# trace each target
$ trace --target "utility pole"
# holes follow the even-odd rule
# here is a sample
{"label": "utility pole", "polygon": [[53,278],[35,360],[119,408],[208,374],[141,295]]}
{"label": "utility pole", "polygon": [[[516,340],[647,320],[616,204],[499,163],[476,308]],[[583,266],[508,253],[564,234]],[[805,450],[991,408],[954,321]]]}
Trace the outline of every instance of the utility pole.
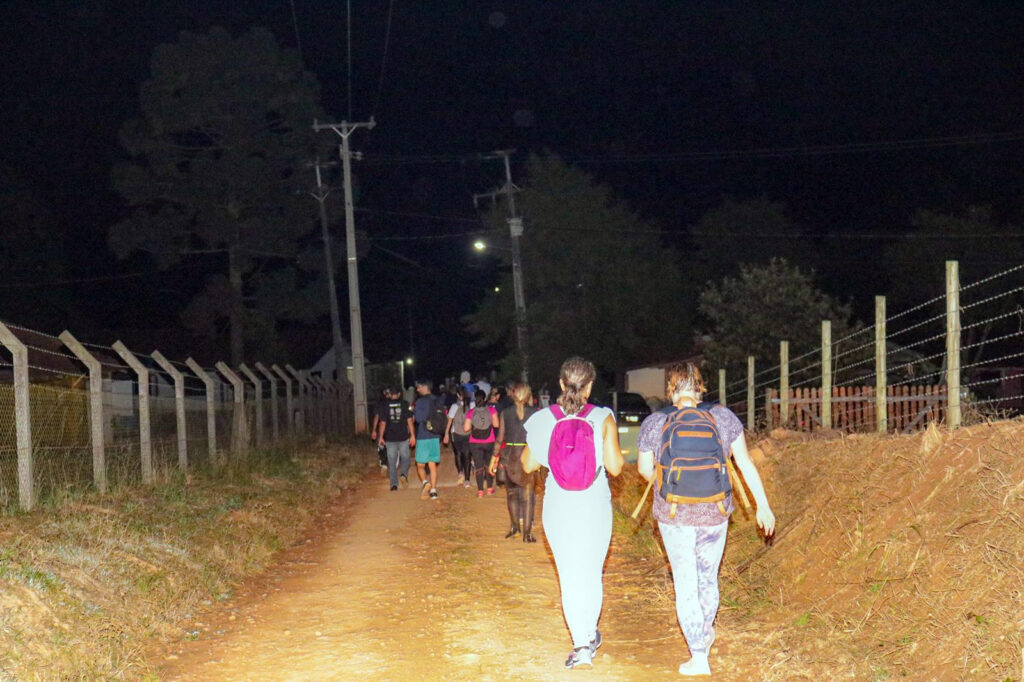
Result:
{"label": "utility pole", "polygon": [[[365,433],[368,427],[367,402],[360,302],[358,278],[358,262],[356,250],[351,178],[351,153],[349,147],[349,136],[356,130],[360,128],[372,129],[376,124],[372,117],[368,122],[352,123],[345,121],[338,123],[319,123],[314,120],[313,131],[332,130],[341,137],[340,153],[343,169],[345,215],[346,223],[346,241],[350,314],[350,331],[352,355],[355,433],[360,434]],[[339,380],[344,368],[339,365],[337,368]]]}
{"label": "utility pole", "polygon": [[323,184],[321,169],[327,167],[337,165],[337,162],[327,163],[322,162],[318,159],[314,164],[317,186],[311,195],[318,201],[327,278],[332,334],[332,342],[336,373],[336,379],[341,380],[344,366],[343,357],[343,350],[344,342],[341,331],[339,310],[336,289],[333,259],[326,206],[326,200],[331,190]]}
{"label": "utility pole", "polygon": [[498,195],[505,195],[508,201],[509,211],[508,224],[510,229],[512,258],[513,284],[515,303],[515,314],[517,345],[522,367],[521,377],[523,381],[528,383],[528,364],[525,298],[522,277],[521,253],[519,240],[523,233],[522,217],[517,217],[514,194],[520,190],[512,181],[510,163],[510,155],[516,153],[514,149],[496,151],[489,155],[482,156],[486,159],[503,159],[506,173],[506,182],[502,187],[493,192],[474,195],[474,207],[480,198],[490,198],[495,201]]}

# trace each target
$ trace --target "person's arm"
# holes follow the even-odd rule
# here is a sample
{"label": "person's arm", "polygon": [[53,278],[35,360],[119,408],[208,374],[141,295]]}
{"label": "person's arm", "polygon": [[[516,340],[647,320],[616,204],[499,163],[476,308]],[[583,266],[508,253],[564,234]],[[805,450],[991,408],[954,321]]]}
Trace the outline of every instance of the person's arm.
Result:
{"label": "person's arm", "polygon": [[489,408],[491,419],[492,427],[497,428],[499,427],[499,414],[496,408]]}
{"label": "person's arm", "polygon": [[375,425],[374,433],[376,440],[379,445],[384,445],[384,437],[386,426],[385,422],[382,420],[378,420]]}
{"label": "person's arm", "polygon": [[642,478],[648,481],[651,481],[655,473],[654,458],[654,453],[652,452],[639,451],[638,453],[637,464],[638,472]]}
{"label": "person's arm", "polygon": [[375,413],[373,416],[372,423],[370,431],[370,436],[371,440],[376,439],[377,437],[378,426],[382,425],[379,413]]}
{"label": "person's arm", "polygon": [[463,431],[471,432],[471,417],[473,413],[476,408],[474,408],[468,413],[464,421],[463,427]]}
{"label": "person's arm", "polygon": [[415,423],[414,418],[411,413],[407,420],[410,447],[415,447],[416,443],[415,430]]}
{"label": "person's arm", "polygon": [[525,473],[531,473],[540,469],[540,464],[534,457],[528,445],[523,450],[521,457],[521,464]]}
{"label": "person's arm", "polygon": [[503,415],[498,425],[498,431],[493,450],[493,454],[497,456],[506,438],[506,423]]}
{"label": "person's arm", "polygon": [[449,442],[449,437],[452,429],[452,425],[454,420],[452,417],[448,417],[444,433],[443,439],[443,443],[446,444]]}
{"label": "person's arm", "polygon": [[775,517],[770,506],[758,471],[749,454],[744,435],[741,433],[731,446],[732,455],[746,483],[754,497],[756,504],[756,517],[757,525],[762,528],[766,536],[773,536],[775,525]]}
{"label": "person's arm", "polygon": [[617,476],[621,471],[623,466],[624,460],[619,443],[618,436],[618,428],[613,417],[609,415],[604,422],[602,430],[603,434],[604,451],[603,456],[604,467],[610,476]]}

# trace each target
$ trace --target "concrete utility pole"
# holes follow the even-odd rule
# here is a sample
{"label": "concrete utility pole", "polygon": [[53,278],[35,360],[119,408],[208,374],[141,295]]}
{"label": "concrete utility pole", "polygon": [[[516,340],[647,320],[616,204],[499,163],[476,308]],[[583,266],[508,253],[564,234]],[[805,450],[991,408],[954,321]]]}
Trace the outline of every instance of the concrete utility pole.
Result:
{"label": "concrete utility pole", "polygon": [[522,367],[521,379],[528,384],[528,365],[525,297],[522,279],[522,270],[520,244],[519,240],[523,232],[522,218],[517,216],[514,196],[520,189],[512,181],[510,165],[510,155],[516,153],[514,149],[496,151],[492,154],[483,156],[484,159],[503,159],[506,173],[506,182],[502,187],[492,193],[474,194],[474,206],[477,206],[479,198],[490,198],[495,201],[498,195],[505,195],[508,201],[509,211],[508,223],[510,228],[512,259],[513,284],[515,303],[515,314],[517,345]]}
{"label": "concrete utility pole", "polygon": [[341,379],[341,373],[344,366],[343,355],[344,342],[341,331],[339,306],[337,298],[335,278],[326,202],[330,189],[323,184],[321,169],[327,167],[337,165],[337,162],[323,163],[318,159],[313,165],[315,169],[317,186],[310,194],[318,201],[327,277],[332,334],[333,352],[337,374],[337,380]]}
{"label": "concrete utility pole", "polygon": [[[343,169],[348,274],[353,382],[355,432],[359,434],[367,432],[368,424],[364,355],[363,351],[361,315],[358,278],[358,266],[355,237],[354,216],[351,182],[351,161],[352,153],[349,148],[349,136],[356,130],[360,128],[372,129],[376,124],[372,117],[368,122],[352,123],[345,121],[338,123],[319,123],[314,121],[313,127],[314,131],[332,130],[341,137],[340,153]],[[336,367],[338,380],[342,378],[343,366]]]}

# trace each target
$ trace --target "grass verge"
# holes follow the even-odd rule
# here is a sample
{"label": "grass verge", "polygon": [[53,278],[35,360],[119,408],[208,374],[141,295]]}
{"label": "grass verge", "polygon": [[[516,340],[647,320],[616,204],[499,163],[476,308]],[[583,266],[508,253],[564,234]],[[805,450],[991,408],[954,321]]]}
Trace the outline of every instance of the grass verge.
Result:
{"label": "grass verge", "polygon": [[371,460],[363,443],[347,442],[339,444],[309,444],[253,452],[244,460],[188,475],[170,474],[159,485],[123,489],[107,495],[84,496],[47,505],[32,513],[0,518],[0,680],[145,679],[150,673],[140,653],[151,642],[184,636],[201,612],[230,597],[242,580],[265,569],[277,551],[294,543],[326,504],[363,474]]}

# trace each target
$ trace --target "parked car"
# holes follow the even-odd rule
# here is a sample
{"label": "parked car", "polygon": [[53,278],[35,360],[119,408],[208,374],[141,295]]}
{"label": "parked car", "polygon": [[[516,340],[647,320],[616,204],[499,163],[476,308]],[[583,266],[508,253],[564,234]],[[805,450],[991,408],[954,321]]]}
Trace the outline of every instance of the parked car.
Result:
{"label": "parked car", "polygon": [[621,425],[638,425],[652,412],[642,394],[627,392],[622,392],[614,395],[610,393],[602,396],[593,403],[616,410],[616,420]]}

